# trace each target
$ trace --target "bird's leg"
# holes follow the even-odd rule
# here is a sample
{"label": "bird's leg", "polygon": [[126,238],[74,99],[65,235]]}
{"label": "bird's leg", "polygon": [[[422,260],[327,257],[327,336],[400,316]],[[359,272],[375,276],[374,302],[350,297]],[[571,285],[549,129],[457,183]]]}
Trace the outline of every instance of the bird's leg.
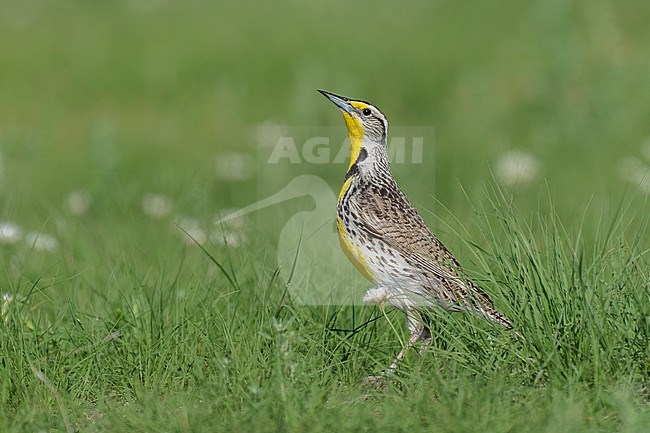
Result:
{"label": "bird's leg", "polygon": [[[418,322],[417,324],[411,322],[409,324],[412,331],[408,341],[388,368],[379,376],[369,376],[365,379],[365,383],[382,389],[385,385],[384,379],[388,376],[391,375],[396,371],[398,363],[402,361],[407,351],[414,346],[415,343],[420,339],[422,340],[423,348],[430,344],[431,340],[431,333],[428,327]],[[420,353],[424,352],[421,348]]]}
{"label": "bird's leg", "polygon": [[398,362],[401,362],[405,355],[408,350],[413,347],[413,346],[418,339],[420,339],[425,331],[424,325],[418,323],[414,328],[406,345],[402,349],[399,353],[396,358],[391,364],[386,371],[385,374],[386,375],[392,374],[396,370]]}

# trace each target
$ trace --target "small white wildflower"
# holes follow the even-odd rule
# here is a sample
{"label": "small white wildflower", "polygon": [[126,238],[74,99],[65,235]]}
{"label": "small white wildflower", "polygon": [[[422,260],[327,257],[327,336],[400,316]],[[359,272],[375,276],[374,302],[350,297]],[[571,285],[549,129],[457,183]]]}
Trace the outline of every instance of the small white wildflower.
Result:
{"label": "small white wildflower", "polygon": [[210,236],[210,241],[217,244],[223,245],[227,245],[231,247],[239,247],[245,240],[244,234],[236,231],[230,230],[217,230],[212,232]]}
{"label": "small white wildflower", "polygon": [[174,227],[177,231],[179,226],[182,230],[181,232],[186,244],[191,245],[195,245],[196,243],[203,244],[208,240],[205,230],[201,227],[199,222],[195,219],[190,217],[180,217],[176,222],[178,227]]}
{"label": "small white wildflower", "polygon": [[219,212],[214,218],[214,224],[218,227],[224,227],[239,231],[244,230],[246,225],[246,220],[244,215],[238,214],[241,209],[233,208],[227,208]]}
{"label": "small white wildflower", "polygon": [[237,247],[244,243],[245,237],[243,232],[246,225],[246,220],[243,215],[239,213],[240,209],[224,209],[215,216],[214,220],[215,228],[210,234],[210,241],[222,245],[227,245],[233,247]]}
{"label": "small white wildflower", "polygon": [[215,168],[218,178],[225,180],[238,181],[249,179],[253,173],[253,160],[251,156],[242,153],[232,152],[218,155]]}
{"label": "small white wildflower", "polygon": [[91,204],[92,198],[89,192],[84,190],[76,190],[69,193],[65,201],[67,207],[70,213],[77,216],[81,216],[85,214],[89,209]]}
{"label": "small white wildflower", "polygon": [[160,194],[146,193],[142,200],[142,205],[144,213],[148,216],[154,219],[160,219],[166,217],[171,213],[173,205],[172,204],[172,200],[167,196]]}
{"label": "small white wildflower", "polygon": [[12,302],[13,302],[14,298],[13,296],[7,293],[3,293],[2,296],[2,305],[0,309],[0,315],[2,319],[5,324],[8,322],[8,317],[9,307]]}
{"label": "small white wildflower", "polygon": [[12,308],[12,304],[20,303],[24,303],[25,299],[19,295],[15,295],[7,293],[3,293],[1,298],[1,302],[0,315],[4,323],[8,323],[10,308]]}
{"label": "small white wildflower", "polygon": [[0,221],[0,244],[13,244],[19,241],[22,237],[22,231],[18,225],[11,221]]}
{"label": "small white wildflower", "polygon": [[369,289],[366,293],[363,298],[363,302],[368,303],[384,304],[388,301],[391,296],[390,292],[386,288],[380,287],[374,287],[376,288]]}
{"label": "small white wildflower", "polygon": [[32,231],[28,233],[25,237],[25,242],[32,247],[35,251],[46,252],[50,252],[54,251],[58,249],[58,242],[56,238],[51,235],[39,232]]}
{"label": "small white wildflower", "polygon": [[191,245],[195,245],[196,243],[203,244],[207,241],[207,236],[205,232],[202,228],[198,227],[194,227],[186,230],[187,234],[186,233],[185,240],[186,244]]}
{"label": "small white wildflower", "polygon": [[497,162],[496,169],[496,177],[504,184],[510,186],[524,186],[529,184],[535,180],[538,176],[540,168],[540,163],[534,156],[528,153],[520,151],[509,151],[500,156]]}
{"label": "small white wildflower", "polygon": [[266,121],[256,125],[256,142],[259,147],[271,147],[275,146],[279,139],[287,135],[287,126],[271,121]]}
{"label": "small white wildflower", "polygon": [[650,193],[650,167],[635,157],[630,156],[619,161],[618,170],[621,177],[625,180],[637,186],[645,193]]}

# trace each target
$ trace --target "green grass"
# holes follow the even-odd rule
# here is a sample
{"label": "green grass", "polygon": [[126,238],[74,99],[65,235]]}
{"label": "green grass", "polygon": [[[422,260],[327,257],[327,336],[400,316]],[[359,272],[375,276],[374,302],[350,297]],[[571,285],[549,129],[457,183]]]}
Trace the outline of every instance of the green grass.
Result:
{"label": "green grass", "polygon": [[[45,428],[63,429],[66,418],[74,428],[123,431],[143,429],[158,431],[271,430],[322,430],[439,428],[443,431],[644,431],[650,416],[647,406],[650,365],[650,306],[647,283],[647,259],[637,241],[623,236],[625,215],[615,220],[613,226],[591,237],[589,248],[566,235],[553,216],[538,219],[533,229],[512,213],[506,197],[497,197],[479,223],[486,233],[488,250],[474,249],[478,275],[524,335],[525,341],[464,316],[438,315],[431,352],[422,357],[411,354],[384,392],[362,385],[365,374],[380,372],[399,348],[399,337],[406,335],[401,316],[387,310],[386,321],[377,310],[367,307],[305,307],[283,296],[283,284],[269,272],[261,272],[253,254],[214,250],[215,257],[222,257],[233,286],[207,261],[188,272],[182,271],[183,253],[176,256],[180,263],[138,273],[138,266],[127,259],[113,266],[107,279],[95,288],[82,276],[55,276],[49,282],[19,278],[9,290],[22,296],[5,302],[2,333],[4,429]],[[351,331],[379,314],[379,320]]]}
{"label": "green grass", "polygon": [[[650,424],[650,289],[647,197],[625,161],[649,168],[648,9],[645,1],[616,6],[604,1],[546,2],[421,3],[398,7],[389,2],[313,5],[291,2],[259,3],[253,8],[215,3],[113,2],[109,4],[72,2],[9,3],[0,5],[0,167],[0,224],[10,222],[22,230],[18,241],[0,241],[0,431],[254,431],[645,432]],[[400,312],[363,305],[304,306],[295,299],[296,289],[362,293],[368,286],[331,248],[337,239],[305,229],[291,286],[286,287],[297,241],[283,231],[288,220],[314,204],[298,196],[247,216],[241,226],[226,224],[230,245],[224,245],[215,221],[226,208],[243,207],[276,192],[300,174],[317,175],[336,192],[345,164],[266,164],[268,151],[255,143],[259,123],[283,125],[298,136],[323,133],[343,137],[343,123],[335,109],[314,91],[319,87],[379,104],[398,132],[422,125],[435,128],[435,141],[426,141],[422,164],[395,164],[394,175],[442,240],[515,323],[525,341],[471,317],[436,312],[433,345],[423,357],[412,351],[383,391],[362,384],[365,376],[383,371],[408,335]],[[500,186],[499,159],[509,150],[523,150],[538,160],[539,174],[529,183]],[[248,173],[240,180],[223,178],[214,167],[234,152]],[[165,195],[170,211],[155,219],[143,213],[143,197],[150,193]],[[92,199],[86,212],[74,213],[66,203],[72,191],[84,191]],[[278,270],[278,242],[289,239],[288,259]],[[182,229],[198,238],[206,235],[205,252],[186,239]],[[50,249],[29,232],[52,236],[57,245]]]}

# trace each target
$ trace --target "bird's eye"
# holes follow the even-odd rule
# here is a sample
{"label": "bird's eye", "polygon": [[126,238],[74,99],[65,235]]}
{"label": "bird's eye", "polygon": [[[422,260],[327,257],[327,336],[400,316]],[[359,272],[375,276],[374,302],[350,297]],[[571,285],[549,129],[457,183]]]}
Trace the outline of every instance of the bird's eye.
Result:
{"label": "bird's eye", "polygon": [[362,110],[363,115],[368,116],[371,114],[371,110],[368,108],[366,108]]}

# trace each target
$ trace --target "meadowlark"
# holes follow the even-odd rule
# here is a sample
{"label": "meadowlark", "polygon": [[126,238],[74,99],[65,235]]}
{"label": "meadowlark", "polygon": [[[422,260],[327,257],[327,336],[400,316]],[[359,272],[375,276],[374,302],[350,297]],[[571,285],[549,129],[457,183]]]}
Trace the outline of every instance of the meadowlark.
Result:
{"label": "meadowlark", "polygon": [[387,152],[388,120],[378,108],[364,101],[354,100],[320,90],[318,91],[341,109],[348,130],[351,156],[343,185],[338,196],[337,215],[337,228],[342,250],[355,267],[376,286],[364,295],[364,301],[384,303],[395,307],[405,312],[411,336],[387,371],[393,372],[406,353],[416,342],[421,341],[423,349],[431,340],[431,309],[437,307],[453,312],[470,312],[509,329],[513,327],[508,317],[496,310],[489,296],[480,288],[464,276],[460,264],[432,232],[393,179]]}

